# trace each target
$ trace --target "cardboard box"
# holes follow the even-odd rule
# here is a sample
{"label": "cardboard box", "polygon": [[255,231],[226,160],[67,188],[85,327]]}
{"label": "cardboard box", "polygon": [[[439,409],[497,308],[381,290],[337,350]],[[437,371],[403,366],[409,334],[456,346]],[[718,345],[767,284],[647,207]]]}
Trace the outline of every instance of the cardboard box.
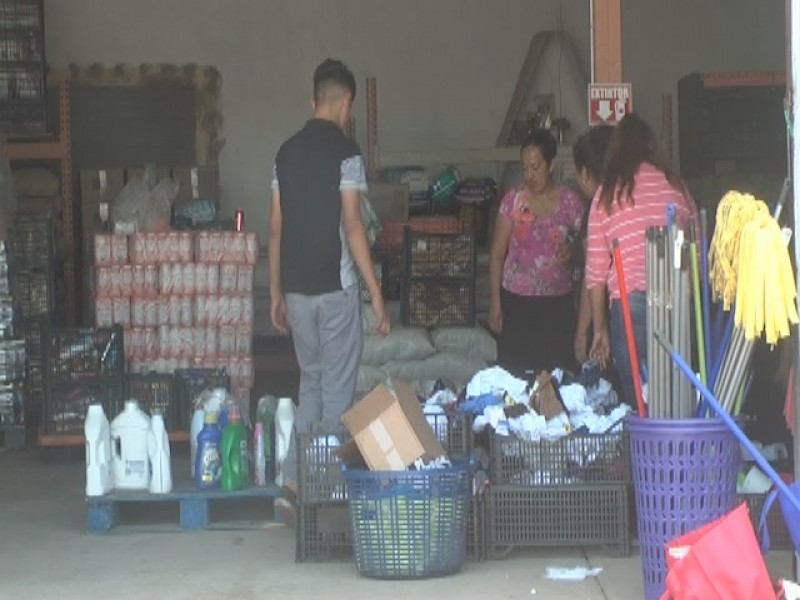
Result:
{"label": "cardboard box", "polygon": [[397,184],[378,182],[369,182],[368,186],[368,190],[366,194],[374,211],[381,223],[393,221],[408,221],[409,215],[410,192],[408,184]]}
{"label": "cardboard box", "polygon": [[344,414],[341,419],[354,439],[339,448],[339,456],[348,465],[365,464],[372,470],[404,470],[420,458],[428,462],[447,454],[426,419],[416,395],[409,385],[396,379],[391,379],[385,384],[380,384]]}
{"label": "cardboard box", "polygon": [[174,168],[172,176],[180,185],[178,195],[175,202],[186,202],[198,199],[209,199],[214,201],[215,205],[218,204],[217,181],[216,171],[214,167],[208,166],[195,166],[197,167]]}

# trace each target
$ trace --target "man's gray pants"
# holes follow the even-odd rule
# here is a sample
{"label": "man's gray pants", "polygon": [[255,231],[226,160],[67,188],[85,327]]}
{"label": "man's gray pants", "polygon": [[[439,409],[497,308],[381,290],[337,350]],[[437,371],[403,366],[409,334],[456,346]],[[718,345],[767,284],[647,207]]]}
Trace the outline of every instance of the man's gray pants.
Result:
{"label": "man's gray pants", "polygon": [[325,433],[337,433],[345,431],[340,417],[353,403],[359,366],[363,345],[360,286],[355,284],[344,290],[317,296],[286,294],[288,318],[300,371],[299,395],[295,418],[295,427],[291,437],[287,456],[283,465],[284,481],[297,483],[297,435],[309,434],[315,427]]}

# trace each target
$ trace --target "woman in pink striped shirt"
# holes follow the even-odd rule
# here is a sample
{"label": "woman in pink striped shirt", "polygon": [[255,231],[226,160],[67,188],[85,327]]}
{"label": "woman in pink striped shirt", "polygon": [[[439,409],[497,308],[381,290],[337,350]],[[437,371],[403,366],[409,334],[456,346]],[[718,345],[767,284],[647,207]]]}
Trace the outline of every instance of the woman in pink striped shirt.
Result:
{"label": "woman in pink striped shirt", "polygon": [[[684,184],[658,156],[656,139],[650,127],[637,115],[631,114],[620,120],[610,142],[601,186],[593,198],[589,215],[585,281],[589,293],[594,334],[590,357],[605,366],[612,357],[620,376],[623,400],[635,406],[633,382],[621,308],[619,286],[612,251],[614,239],[619,241],[624,275],[629,298],[637,352],[641,366],[647,364],[645,231],[650,227],[665,226],[668,206],[674,204],[678,226],[684,227],[690,216],[696,215],[696,208]],[[606,311],[610,300],[609,320]]]}

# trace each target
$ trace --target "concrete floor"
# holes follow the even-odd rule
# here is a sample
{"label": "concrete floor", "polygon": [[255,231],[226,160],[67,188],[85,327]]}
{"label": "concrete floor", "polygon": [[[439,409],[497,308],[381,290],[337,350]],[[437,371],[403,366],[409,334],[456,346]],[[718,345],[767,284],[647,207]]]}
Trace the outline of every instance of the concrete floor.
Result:
{"label": "concrete floor", "polygon": [[[599,551],[575,549],[516,551],[502,561],[468,562],[460,574],[444,579],[408,582],[384,582],[360,578],[351,561],[305,564],[294,564],[294,534],[282,525],[265,523],[260,530],[207,531],[194,533],[128,533],[121,531],[105,536],[86,535],[83,528],[84,478],[82,462],[45,465],[35,451],[0,451],[0,597],[4,600],[95,598],[135,599],[152,598],[203,600],[274,598],[370,599],[413,594],[415,598],[537,598],[593,600],[607,599],[624,600],[642,599],[641,571],[637,555],[625,559],[611,558]],[[576,583],[551,582],[543,579],[547,566],[575,567],[580,565],[604,568],[599,578]],[[774,578],[791,575],[791,555],[787,552],[773,552],[767,560]]]}

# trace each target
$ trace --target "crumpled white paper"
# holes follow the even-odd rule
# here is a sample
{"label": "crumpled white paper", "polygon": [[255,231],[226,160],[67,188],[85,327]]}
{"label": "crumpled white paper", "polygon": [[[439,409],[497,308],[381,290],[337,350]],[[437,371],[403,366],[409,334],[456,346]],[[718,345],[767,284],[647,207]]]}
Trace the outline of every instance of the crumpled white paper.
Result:
{"label": "crumpled white paper", "polygon": [[601,567],[591,568],[582,567],[578,566],[573,568],[551,567],[547,567],[545,578],[556,581],[582,581],[590,577],[595,577],[601,573],[603,569]]}

